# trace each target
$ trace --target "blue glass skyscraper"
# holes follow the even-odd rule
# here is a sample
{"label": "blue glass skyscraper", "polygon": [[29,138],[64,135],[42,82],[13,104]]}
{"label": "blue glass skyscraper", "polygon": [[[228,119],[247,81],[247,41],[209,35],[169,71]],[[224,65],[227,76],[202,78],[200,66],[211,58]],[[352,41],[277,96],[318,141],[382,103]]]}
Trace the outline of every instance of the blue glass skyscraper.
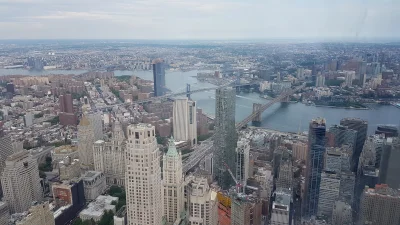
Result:
{"label": "blue glass skyscraper", "polygon": [[154,90],[154,96],[159,97],[157,96],[161,96],[165,94],[165,68],[164,61],[160,59],[155,59],[157,60],[154,60],[152,65],[153,67],[153,72]]}
{"label": "blue glass skyscraper", "polygon": [[317,215],[319,195],[320,189],[321,178],[321,174],[323,170],[324,162],[325,145],[326,123],[325,119],[319,118],[314,119],[310,122],[308,138],[308,156],[307,160],[306,181],[306,194],[305,198],[303,202],[303,216],[307,218]]}

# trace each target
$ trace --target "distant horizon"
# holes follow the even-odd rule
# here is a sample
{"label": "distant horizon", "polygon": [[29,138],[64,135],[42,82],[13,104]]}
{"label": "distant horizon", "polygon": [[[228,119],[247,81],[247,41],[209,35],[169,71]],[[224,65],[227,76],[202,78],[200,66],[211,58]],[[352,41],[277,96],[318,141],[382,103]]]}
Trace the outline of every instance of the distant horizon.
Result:
{"label": "distant horizon", "polygon": [[390,0],[304,0],[300,1],[284,0],[194,0],[116,0],[112,1],[100,0],[0,0],[0,28],[2,32],[1,39],[11,40],[18,39],[103,39],[173,40],[239,40],[282,39],[366,41],[395,40],[400,39],[400,31],[397,26],[400,19],[400,1]]}
{"label": "distant horizon", "polygon": [[101,41],[136,42],[146,42],[150,43],[163,42],[205,42],[203,43],[212,42],[234,42],[249,43],[266,42],[285,43],[289,42],[294,43],[400,43],[400,37],[386,37],[364,38],[353,38],[349,37],[341,38],[330,38],[312,37],[308,38],[288,37],[283,37],[281,38],[241,38],[211,39],[150,39],[128,38],[31,38],[21,39],[17,38],[11,39],[0,39],[0,43],[5,42],[26,42],[49,41]]}

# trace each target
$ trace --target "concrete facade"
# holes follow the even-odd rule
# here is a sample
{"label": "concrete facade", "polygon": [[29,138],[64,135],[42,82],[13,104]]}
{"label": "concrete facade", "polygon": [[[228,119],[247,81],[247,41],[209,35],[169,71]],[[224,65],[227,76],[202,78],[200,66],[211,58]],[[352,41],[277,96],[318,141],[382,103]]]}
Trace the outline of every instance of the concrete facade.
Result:
{"label": "concrete facade", "polygon": [[160,152],[157,146],[157,143],[155,135],[155,127],[148,124],[139,124],[135,125],[129,125],[127,129],[127,141],[126,160],[125,183],[127,202],[127,220],[129,225],[144,224],[161,224],[163,213],[162,192],[160,158]]}
{"label": "concrete facade", "polygon": [[197,143],[197,121],[196,102],[185,98],[183,99],[176,99],[173,104],[173,135],[175,140],[180,141],[190,141],[192,146]]}
{"label": "concrete facade", "polygon": [[84,183],[84,188],[85,198],[88,200],[94,200],[106,190],[106,179],[103,173],[95,171],[87,171],[82,177],[82,179]]}
{"label": "concrete facade", "polygon": [[4,198],[8,205],[11,213],[20,213],[28,210],[33,202],[42,200],[42,190],[40,182],[38,166],[37,161],[31,157],[27,151],[23,151],[14,154],[8,157],[6,161],[6,165],[2,174],[1,181],[3,189]]}

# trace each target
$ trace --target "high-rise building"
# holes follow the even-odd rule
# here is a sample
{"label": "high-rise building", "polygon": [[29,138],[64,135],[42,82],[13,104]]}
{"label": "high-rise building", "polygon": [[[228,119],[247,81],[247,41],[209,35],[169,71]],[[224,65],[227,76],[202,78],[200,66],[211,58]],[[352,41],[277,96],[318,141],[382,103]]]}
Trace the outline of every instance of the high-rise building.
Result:
{"label": "high-rise building", "polygon": [[249,166],[250,146],[250,141],[248,140],[243,138],[243,139],[238,140],[236,150],[236,178],[243,186],[247,184],[247,180],[249,177]]}
{"label": "high-rise building", "polygon": [[318,87],[324,87],[325,85],[325,76],[323,75],[318,75],[316,78],[316,82],[315,86]]}
{"label": "high-rise building", "polygon": [[7,83],[6,87],[6,91],[12,94],[16,93],[15,92],[15,87],[13,83]]}
{"label": "high-rise building", "polygon": [[350,171],[351,148],[351,146],[346,145],[342,145],[342,147],[330,147],[326,149],[325,157],[325,161],[324,166],[325,164],[325,170],[328,171],[339,173],[342,171]]}
{"label": "high-rise building", "polygon": [[126,153],[125,155],[126,145],[126,139],[120,121],[116,120],[113,125],[111,141],[106,142],[102,140],[97,140],[93,145],[94,167],[96,171],[99,171],[104,173],[106,177],[106,181],[107,185],[114,185],[125,186],[125,161]]}
{"label": "high-rise building", "polygon": [[399,135],[399,131],[397,127],[396,126],[384,125],[378,125],[376,130],[375,133],[376,134],[384,134],[385,139],[386,138],[391,137],[398,137]]}
{"label": "high-rise building", "polygon": [[55,221],[53,213],[50,208],[48,202],[43,202],[45,203],[37,203],[35,204],[30,208],[28,213],[21,218],[16,221],[15,220],[15,225],[45,225],[43,224],[50,225],[55,225]]}
{"label": "high-rise building", "polygon": [[357,135],[356,142],[353,155],[352,156],[352,164],[351,168],[353,172],[356,172],[358,165],[359,158],[361,154],[365,140],[366,140],[367,134],[368,125],[367,121],[361,119],[355,118],[345,118],[340,121],[340,125],[348,127],[350,129],[357,131]]}
{"label": "high-rise building", "polygon": [[354,172],[348,171],[343,171],[339,174],[340,178],[340,189],[339,198],[343,201],[351,205],[352,203],[353,205],[354,198],[355,180],[355,176]]}
{"label": "high-rise building", "polygon": [[319,118],[314,119],[310,122],[308,139],[309,149],[307,161],[306,177],[305,192],[305,196],[303,208],[303,214],[306,218],[318,215],[317,214],[319,194],[320,194],[321,174],[323,169],[325,149],[325,143],[326,123],[325,119]]}
{"label": "high-rise building", "polygon": [[173,104],[173,133],[175,140],[182,141],[190,141],[191,145],[197,144],[197,119],[196,102],[186,99],[176,99]]}
{"label": "high-rise building", "polygon": [[[379,183],[379,170],[377,169],[373,166],[364,166],[357,171],[356,181],[356,185],[354,189],[354,194],[353,207],[354,211],[359,212],[360,202],[361,196],[366,186],[367,186],[374,189],[375,185]],[[358,217],[359,213],[355,215]]]}
{"label": "high-rise building", "polygon": [[276,188],[279,189],[286,189],[293,190],[293,169],[292,160],[290,159],[288,160],[282,160],[279,167],[279,171],[276,183]]}
{"label": "high-rise building", "polygon": [[338,125],[334,125],[329,128],[329,133],[333,135],[334,142],[334,146],[330,146],[333,147],[340,147],[345,144],[345,145],[349,145],[353,147],[353,150],[356,146],[357,140],[357,131],[349,128],[345,126]]}
{"label": "high-rise building", "polygon": [[154,96],[159,97],[157,96],[161,96],[165,94],[165,89],[166,85],[165,80],[165,65],[163,60],[161,59],[157,59],[153,61],[153,72],[154,92]]}
{"label": "high-rise building", "polygon": [[400,178],[399,174],[400,168],[400,138],[388,138],[384,145],[379,170],[379,182],[387,184],[390,188],[399,189],[400,187]]}
{"label": "high-rise building", "polygon": [[362,152],[361,152],[359,160],[358,168],[360,168],[363,166],[369,166],[371,165],[377,167],[375,168],[379,168],[382,154],[384,146],[386,140],[383,135],[373,135],[368,137],[365,141]]}
{"label": "high-rise building", "polygon": [[161,176],[160,157],[160,152],[157,146],[155,131],[155,127],[149,124],[137,124],[127,126],[127,144],[126,157],[125,184],[127,200],[127,217],[128,225],[149,224],[161,224],[163,215],[162,192]]}
{"label": "high-rise building", "polygon": [[101,140],[103,140],[103,119],[101,114],[99,113],[89,113],[91,114],[87,114],[86,116],[88,119],[92,128],[94,135],[94,141]]}
{"label": "high-rise building", "polygon": [[187,195],[188,206],[189,224],[192,225],[196,224],[213,225],[218,225],[218,204],[217,193],[210,188],[207,179],[203,177],[193,177],[189,182],[186,189]]}
{"label": "high-rise building", "polygon": [[352,85],[352,83],[355,78],[355,71],[344,71],[345,73],[345,79],[344,86],[349,87],[353,86]]}
{"label": "high-rise building", "polygon": [[72,95],[70,94],[66,94],[64,95],[60,95],[59,98],[59,104],[60,112],[70,113],[74,113],[73,108],[73,102]]}
{"label": "high-rise building", "polygon": [[307,159],[308,147],[307,143],[299,142],[297,142],[293,144],[292,147],[293,156],[294,160],[301,160],[306,161]]}
{"label": "high-rise building", "polygon": [[279,191],[274,193],[275,197],[273,202],[272,205],[272,210],[271,219],[269,224],[272,225],[288,225],[292,224],[291,222],[292,218],[291,201],[292,195],[284,192],[279,192]]}
{"label": "high-rise building", "polygon": [[262,205],[261,201],[257,198],[254,198],[241,193],[238,194],[234,193],[232,197],[231,210],[231,225],[261,225]]}
{"label": "high-rise building", "polygon": [[40,201],[42,198],[42,190],[40,182],[38,166],[36,159],[33,159],[30,155],[28,151],[21,151],[13,154],[8,157],[5,163],[5,167],[2,174],[1,181],[5,200],[8,204],[11,213],[20,213],[28,210],[31,205],[33,201]]}
{"label": "high-rise building", "polygon": [[[6,158],[14,153],[13,147],[13,143],[10,136],[6,135],[3,134],[0,126],[0,175],[1,175],[5,166]],[[2,187],[0,184],[0,197],[2,197],[3,196],[2,191]]]}
{"label": "high-rise building", "polygon": [[362,196],[360,208],[360,216],[357,224],[361,225],[368,224],[396,225],[400,224],[400,191],[392,188],[385,184],[377,185],[376,184],[375,189],[370,188],[366,188],[363,193]]}
{"label": "high-rise building", "polygon": [[9,223],[10,216],[8,206],[6,202],[0,201],[0,225],[8,225]]}
{"label": "high-rise building", "polygon": [[87,171],[81,178],[83,182],[84,186],[84,191],[85,199],[90,200],[94,200],[103,193],[106,189],[106,179],[103,173],[102,172],[94,171]]}
{"label": "high-rise building", "polygon": [[33,114],[30,112],[26,112],[26,114],[24,116],[24,126],[27,127],[31,127],[29,126],[33,125]]}
{"label": "high-rise building", "polygon": [[332,217],[332,225],[353,225],[352,216],[352,209],[350,205],[344,202],[340,201],[336,201],[333,208]]}
{"label": "high-rise building", "polygon": [[360,74],[360,85],[363,89],[365,87],[366,83],[366,74]]}
{"label": "high-rise building", "polygon": [[81,166],[83,170],[90,170],[94,169],[93,147],[93,144],[95,140],[94,136],[93,127],[90,123],[89,119],[84,114],[78,126],[78,146],[79,158]]}
{"label": "high-rise building", "polygon": [[216,90],[216,102],[215,125],[215,132],[213,145],[214,151],[214,172],[213,176],[221,188],[228,189],[234,184],[234,182],[227,170],[226,165],[230,168],[233,174],[236,174],[236,164],[235,166],[236,155],[235,151],[237,143],[237,135],[235,127],[235,101],[236,95],[235,90],[231,87],[224,87]]}
{"label": "high-rise building", "polygon": [[77,122],[77,119],[75,113],[74,115],[73,104],[72,95],[70,94],[66,94],[64,95],[60,95],[59,97],[59,101],[60,115],[59,113],[60,124],[65,126],[69,125],[76,126]]}
{"label": "high-rise building", "polygon": [[163,157],[163,189],[164,207],[164,217],[168,224],[174,224],[175,222],[180,216],[184,209],[184,189],[183,191],[184,183],[182,169],[182,157],[181,153],[177,151],[173,138],[169,141],[169,145],[167,153]]}
{"label": "high-rise building", "polygon": [[333,207],[335,202],[339,199],[340,187],[340,179],[339,175],[333,172],[330,172],[326,171],[321,174],[321,181],[319,194],[318,211],[318,215],[321,216],[326,216],[330,217],[331,216]]}

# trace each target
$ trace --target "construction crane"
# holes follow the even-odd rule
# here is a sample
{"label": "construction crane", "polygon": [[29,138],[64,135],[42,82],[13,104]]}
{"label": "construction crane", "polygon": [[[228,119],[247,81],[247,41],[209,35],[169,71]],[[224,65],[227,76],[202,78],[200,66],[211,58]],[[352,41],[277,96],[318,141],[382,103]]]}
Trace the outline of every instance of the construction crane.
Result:
{"label": "construction crane", "polygon": [[249,189],[257,191],[259,189],[256,187],[251,186],[247,185],[244,185],[236,179],[229,167],[224,161],[223,163],[224,165],[228,171],[230,175],[236,184],[236,192],[239,193],[240,193],[240,188],[243,187],[244,187],[243,190],[244,193],[244,188],[249,188]]}

